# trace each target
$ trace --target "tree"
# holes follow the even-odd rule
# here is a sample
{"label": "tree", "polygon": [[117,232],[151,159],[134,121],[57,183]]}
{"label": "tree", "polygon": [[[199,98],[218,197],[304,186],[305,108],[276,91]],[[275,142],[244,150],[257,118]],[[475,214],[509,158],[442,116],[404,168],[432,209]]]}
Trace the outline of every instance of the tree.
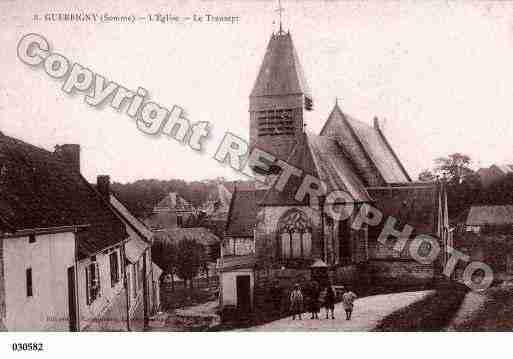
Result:
{"label": "tree", "polygon": [[475,173],[470,167],[471,162],[471,158],[467,155],[459,153],[454,153],[444,157],[440,157],[435,160],[435,173],[449,182],[462,182],[464,178]]}
{"label": "tree", "polygon": [[426,171],[422,171],[423,178],[427,178],[430,174],[447,182],[448,207],[450,218],[455,218],[470,207],[480,196],[481,186],[481,182],[478,175],[472,170],[470,166],[472,162],[470,156],[457,152],[444,157],[440,157],[434,160],[435,166],[432,172]]}
{"label": "tree", "polygon": [[431,170],[425,169],[418,175],[418,180],[424,182],[431,182],[436,180],[436,176],[430,171]]}
{"label": "tree", "polygon": [[189,238],[185,238],[178,242],[177,249],[178,259],[177,261],[176,272],[179,277],[184,280],[185,287],[188,280],[191,288],[193,287],[193,280],[198,274],[200,269],[206,261],[205,251],[204,246]]}
{"label": "tree", "polygon": [[163,270],[164,274],[167,274],[171,276],[172,291],[174,291],[175,285],[174,280],[174,276],[177,270],[178,254],[177,246],[168,239],[166,238],[155,238],[154,242],[152,246],[152,260]]}

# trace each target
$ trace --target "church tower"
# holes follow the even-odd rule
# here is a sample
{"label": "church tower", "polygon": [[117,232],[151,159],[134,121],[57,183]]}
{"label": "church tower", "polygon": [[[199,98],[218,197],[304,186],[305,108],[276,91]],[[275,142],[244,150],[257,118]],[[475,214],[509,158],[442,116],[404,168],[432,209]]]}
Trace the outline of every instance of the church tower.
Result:
{"label": "church tower", "polygon": [[280,27],[280,32],[272,35],[250,97],[250,147],[260,149],[270,153],[282,160],[286,160],[295,144],[303,133],[304,129],[303,115],[305,110],[312,110],[312,97],[289,32],[283,32]]}

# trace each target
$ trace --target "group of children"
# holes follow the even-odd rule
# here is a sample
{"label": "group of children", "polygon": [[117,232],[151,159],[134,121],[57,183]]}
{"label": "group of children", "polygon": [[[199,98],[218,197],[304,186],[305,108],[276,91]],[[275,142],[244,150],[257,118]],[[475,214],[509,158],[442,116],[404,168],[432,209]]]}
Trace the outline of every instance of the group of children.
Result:
{"label": "group of children", "polygon": [[[299,320],[302,320],[301,316],[304,311],[304,303],[311,315],[311,319],[319,319],[318,315],[322,305],[326,311],[326,319],[329,319],[329,315],[331,312],[331,319],[335,319],[334,312],[334,308],[337,295],[332,285],[328,284],[322,291],[319,285],[316,281],[312,281],[302,289],[299,284],[296,283],[290,295],[290,302],[293,321],[298,316]],[[341,299],[346,315],[346,320],[350,320],[353,311],[354,301],[357,298],[356,294],[344,287],[342,287],[343,293]]]}

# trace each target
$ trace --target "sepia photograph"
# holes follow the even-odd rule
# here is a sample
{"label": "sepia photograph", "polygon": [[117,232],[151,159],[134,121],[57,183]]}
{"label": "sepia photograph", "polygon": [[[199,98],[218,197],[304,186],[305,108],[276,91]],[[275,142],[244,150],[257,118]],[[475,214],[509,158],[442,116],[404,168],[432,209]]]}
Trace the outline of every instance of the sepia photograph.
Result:
{"label": "sepia photograph", "polygon": [[[0,342],[8,352],[46,352],[54,332],[122,333],[118,340],[143,342],[176,332],[215,333],[252,342],[256,331],[278,339],[281,332],[304,333],[316,332],[312,339],[334,331],[342,341],[355,331],[366,345],[380,336],[365,337],[362,332],[469,332],[511,332],[513,328],[513,93],[513,1],[283,0],[153,0],[149,1],[51,0],[32,1],[4,0],[0,2],[1,33],[0,120],[0,332]],[[81,340],[89,334],[67,334],[57,337]],[[30,333],[32,339],[16,339],[15,333]],[[176,342],[184,334],[171,334]],[[128,332],[155,333],[135,336]]]}

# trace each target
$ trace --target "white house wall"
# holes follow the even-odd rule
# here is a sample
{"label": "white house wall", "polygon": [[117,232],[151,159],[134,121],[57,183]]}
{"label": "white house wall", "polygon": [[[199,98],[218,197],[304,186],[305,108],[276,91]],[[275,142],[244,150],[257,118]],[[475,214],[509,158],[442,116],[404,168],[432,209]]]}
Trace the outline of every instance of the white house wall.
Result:
{"label": "white house wall", "polygon": [[[222,273],[221,277],[222,285],[222,306],[237,306],[237,297],[236,280],[237,276],[246,275],[250,275],[250,293],[253,293],[254,287],[254,277],[252,269],[240,269]],[[253,299],[251,294],[251,306],[253,306]]]}
{"label": "white house wall", "polygon": [[[87,304],[86,281],[86,268],[91,262],[90,258],[79,261],[77,270],[78,276],[78,291],[80,324],[81,330],[89,330],[93,331],[104,330],[127,330],[126,315],[126,296],[123,284],[122,267],[123,259],[119,256],[120,281],[111,287],[110,265],[109,254],[105,254],[101,253],[96,255],[96,261],[99,267],[101,288],[99,297],[89,305]],[[118,253],[120,249],[115,249]]]}
{"label": "white house wall", "polygon": [[[3,240],[4,269],[6,302],[6,312],[5,325],[8,330],[22,331],[26,330],[35,331],[50,331],[69,330],[68,296],[67,269],[74,265],[75,245],[74,233],[68,232],[64,233],[37,235],[35,243],[29,243],[29,237],[7,238]],[[33,297],[27,297],[26,284],[26,272],[27,268],[32,268],[32,275]]]}

